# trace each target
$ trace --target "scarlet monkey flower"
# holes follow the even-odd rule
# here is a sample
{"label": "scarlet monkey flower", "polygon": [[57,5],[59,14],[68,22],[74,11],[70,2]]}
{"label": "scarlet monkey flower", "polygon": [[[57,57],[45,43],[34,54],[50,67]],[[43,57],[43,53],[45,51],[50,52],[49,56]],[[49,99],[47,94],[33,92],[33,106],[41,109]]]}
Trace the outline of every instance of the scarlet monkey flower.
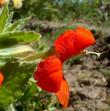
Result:
{"label": "scarlet monkey flower", "polygon": [[51,56],[50,56],[43,61],[39,63],[38,67],[34,75],[35,80],[37,80],[36,84],[44,90],[50,92],[55,93],[59,100],[61,104],[65,107],[67,107],[69,98],[69,88],[67,83],[63,76],[62,65],[61,61],[54,55],[53,55]]}
{"label": "scarlet monkey flower", "polygon": [[4,77],[1,71],[0,74],[0,86],[1,86],[4,79]]}
{"label": "scarlet monkey flower", "polygon": [[34,76],[35,80],[37,80],[36,84],[44,90],[50,92],[55,93],[55,94],[58,98],[59,102],[66,108],[68,106],[69,96],[69,88],[67,83],[65,79],[64,78],[62,68],[62,63],[69,58],[78,54],[82,51],[89,46],[94,44],[95,42],[95,40],[91,32],[88,30],[82,27],[79,27],[74,30],[69,30],[60,35],[56,40],[54,44],[55,51],[54,55],[50,56],[39,63],[39,64],[35,72]]}

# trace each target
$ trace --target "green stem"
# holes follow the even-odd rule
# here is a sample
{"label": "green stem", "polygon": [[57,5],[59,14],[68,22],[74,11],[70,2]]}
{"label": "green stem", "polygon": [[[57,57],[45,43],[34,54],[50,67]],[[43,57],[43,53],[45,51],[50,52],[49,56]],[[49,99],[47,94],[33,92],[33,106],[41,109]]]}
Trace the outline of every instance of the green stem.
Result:
{"label": "green stem", "polygon": [[38,59],[43,59],[53,54],[54,54],[54,48],[52,48],[46,52],[38,54],[38,53],[31,55],[21,60],[22,61],[32,61]]}

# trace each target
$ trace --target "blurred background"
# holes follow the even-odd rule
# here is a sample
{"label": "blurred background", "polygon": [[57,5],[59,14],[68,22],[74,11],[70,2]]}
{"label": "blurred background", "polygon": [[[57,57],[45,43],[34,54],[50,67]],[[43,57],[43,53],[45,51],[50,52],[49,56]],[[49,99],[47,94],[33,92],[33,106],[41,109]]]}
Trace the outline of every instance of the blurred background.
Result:
{"label": "blurred background", "polygon": [[[14,11],[14,15],[13,20],[14,21],[17,19],[28,17],[32,17],[31,18],[28,23],[27,23],[25,28],[28,30],[33,30],[41,33],[43,37],[44,36],[46,36],[42,39],[47,39],[49,38],[49,40],[54,41],[55,38],[61,33],[65,30],[70,29],[72,29],[79,25],[80,25],[84,26],[88,28],[95,34],[99,35],[103,33],[109,33],[110,21],[110,1],[108,0],[66,0],[24,0],[19,0],[22,1],[22,7],[18,9],[17,8],[16,6],[12,5],[14,3],[10,3],[10,11]],[[46,41],[50,42],[48,40]],[[52,43],[51,41],[50,44]]]}

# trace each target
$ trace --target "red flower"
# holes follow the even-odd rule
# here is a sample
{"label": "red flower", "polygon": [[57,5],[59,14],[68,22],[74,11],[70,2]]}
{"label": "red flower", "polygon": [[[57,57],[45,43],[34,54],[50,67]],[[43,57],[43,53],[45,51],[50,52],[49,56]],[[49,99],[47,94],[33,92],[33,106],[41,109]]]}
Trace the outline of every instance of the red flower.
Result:
{"label": "red flower", "polygon": [[88,30],[82,27],[78,27],[77,29],[73,30],[69,30],[60,35],[56,40],[54,44],[57,56],[59,57],[62,62],[63,62],[69,58],[78,54],[84,49],[91,45],[93,45],[95,42],[95,40],[91,32]]}
{"label": "red flower", "polygon": [[54,56],[50,56],[43,61],[39,63],[39,64],[34,76],[35,80],[37,80],[36,84],[42,88],[44,90],[51,92],[56,92],[60,89],[61,83],[61,81],[63,77],[62,70],[62,65],[60,61],[57,57],[53,55]]}
{"label": "red flower", "polygon": [[4,79],[4,77],[2,73],[0,71],[0,86],[1,86]]}
{"label": "red flower", "polygon": [[44,90],[47,91],[55,93],[58,98],[59,102],[65,107],[69,106],[68,105],[69,97],[69,88],[67,83],[63,76],[62,65],[63,62],[69,58],[78,54],[87,47],[95,43],[95,40],[91,32],[88,30],[82,27],[79,27],[75,30],[69,30],[65,32],[57,38],[54,44],[55,50],[55,54],[51,56],[50,56],[44,60],[40,62],[34,75],[35,80],[37,80],[36,84]]}
{"label": "red flower", "polygon": [[44,90],[47,91],[55,93],[59,100],[61,104],[65,107],[67,107],[69,98],[69,89],[66,81],[63,76],[62,65],[61,61],[54,55],[52,56],[50,56],[43,61],[39,64],[37,69],[34,75],[35,80],[37,80],[36,84]]}

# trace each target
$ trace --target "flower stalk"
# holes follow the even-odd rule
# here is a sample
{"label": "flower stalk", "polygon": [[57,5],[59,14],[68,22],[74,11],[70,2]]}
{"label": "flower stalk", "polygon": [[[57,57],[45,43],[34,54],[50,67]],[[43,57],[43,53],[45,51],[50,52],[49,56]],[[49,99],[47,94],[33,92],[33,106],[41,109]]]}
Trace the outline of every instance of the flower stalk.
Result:
{"label": "flower stalk", "polygon": [[43,59],[48,57],[49,56],[54,54],[54,48],[52,48],[46,52],[40,53],[36,53],[24,58],[25,59],[20,60],[23,61],[33,61],[37,59]]}

